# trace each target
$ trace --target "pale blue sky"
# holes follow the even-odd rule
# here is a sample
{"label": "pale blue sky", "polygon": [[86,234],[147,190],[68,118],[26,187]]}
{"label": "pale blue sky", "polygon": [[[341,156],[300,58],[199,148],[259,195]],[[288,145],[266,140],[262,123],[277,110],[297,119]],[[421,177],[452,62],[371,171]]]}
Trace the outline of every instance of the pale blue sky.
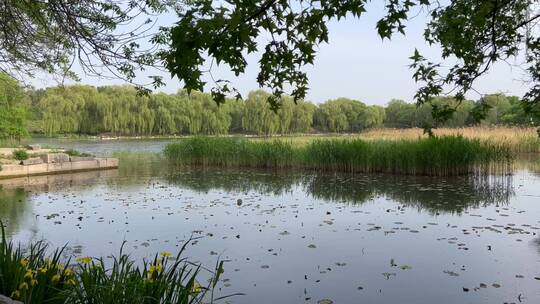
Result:
{"label": "pale blue sky", "polygon": [[[337,97],[347,97],[357,99],[369,104],[383,105],[394,98],[412,101],[414,93],[418,86],[411,78],[412,72],[408,67],[412,53],[416,47],[427,57],[432,60],[440,60],[438,48],[427,46],[422,39],[423,27],[427,21],[423,13],[408,22],[407,36],[397,35],[390,41],[382,41],[376,33],[375,25],[382,13],[383,1],[375,1],[369,5],[367,14],[358,19],[351,18],[330,23],[330,44],[321,45],[314,65],[306,68],[310,82],[310,88],[307,99],[317,103]],[[475,87],[481,93],[503,93],[522,96],[529,86],[521,80],[526,76],[523,71],[506,63],[501,63],[494,66],[490,73],[478,81]],[[225,66],[214,68],[214,78],[228,78],[242,94],[258,88],[256,81],[258,69],[257,64],[260,54],[253,54],[248,57],[249,66],[245,75],[235,78]],[[82,83],[95,85],[118,84],[122,81],[114,81],[81,75]],[[175,92],[182,87],[177,79],[172,79],[165,73],[166,86],[158,90],[169,92]],[[54,81],[46,79],[32,81],[36,87],[55,85]],[[164,15],[159,22],[163,24],[169,24],[177,20],[175,15]],[[479,95],[471,92],[468,97],[477,100]],[[264,47],[264,39],[260,39],[261,47]],[[148,75],[142,74],[141,80]],[[446,65],[452,65],[449,60]]]}

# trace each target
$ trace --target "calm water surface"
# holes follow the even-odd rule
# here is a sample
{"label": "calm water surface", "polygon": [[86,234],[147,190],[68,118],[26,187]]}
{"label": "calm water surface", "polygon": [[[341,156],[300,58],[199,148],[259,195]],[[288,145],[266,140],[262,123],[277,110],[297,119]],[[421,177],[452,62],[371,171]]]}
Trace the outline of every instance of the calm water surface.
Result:
{"label": "calm water surface", "polygon": [[[540,174],[532,170],[518,170],[511,175],[480,178],[466,177],[442,179],[369,175],[320,174],[300,172],[236,171],[174,169],[162,164],[156,155],[123,156],[119,170],[72,174],[0,181],[0,218],[8,223],[8,232],[15,240],[25,243],[43,238],[56,247],[68,244],[68,253],[74,255],[106,256],[117,253],[122,243],[134,258],[150,257],[162,250],[174,252],[190,237],[196,238],[188,248],[187,256],[212,268],[218,258],[226,261],[223,279],[219,286],[221,295],[241,292],[247,294],[228,300],[233,303],[316,303],[324,298],[341,303],[540,303]],[[118,150],[158,152],[167,141],[89,142],[60,142],[65,147],[102,155]]]}
{"label": "calm water surface", "polygon": [[29,143],[40,144],[44,146],[55,147],[61,147],[67,149],[74,149],[83,152],[89,153],[98,156],[110,156],[115,152],[133,152],[156,153],[160,153],[167,144],[173,141],[172,139],[156,139],[140,140],[132,139],[110,140],[88,139],[62,139],[40,138],[28,140]]}

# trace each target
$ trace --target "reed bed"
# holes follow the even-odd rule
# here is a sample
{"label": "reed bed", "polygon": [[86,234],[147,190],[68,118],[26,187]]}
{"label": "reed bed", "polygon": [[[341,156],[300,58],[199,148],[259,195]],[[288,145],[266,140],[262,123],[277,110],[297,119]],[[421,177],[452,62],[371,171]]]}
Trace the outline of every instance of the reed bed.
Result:
{"label": "reed bed", "polygon": [[447,176],[491,171],[495,169],[508,169],[512,162],[512,154],[507,145],[484,142],[480,140],[451,135],[431,138],[391,140],[366,140],[358,138],[330,139],[315,139],[307,143],[300,144],[284,139],[262,140],[251,140],[243,138],[217,137],[195,137],[178,141],[166,146],[164,153],[169,160],[178,165],[192,165],[226,167],[273,168],[277,169],[294,168],[342,172],[385,173],[411,175]]}
{"label": "reed bed", "polygon": [[[540,139],[536,128],[528,127],[512,127],[496,126],[494,127],[475,127],[453,128],[440,128],[432,130],[436,136],[462,136],[468,139],[475,139],[492,144],[505,145],[514,153],[540,153]],[[286,139],[292,142],[296,145],[305,145],[317,139],[361,139],[370,141],[373,140],[398,140],[407,139],[414,140],[428,137],[421,128],[393,129],[395,128],[381,128],[379,129],[369,129],[360,133],[344,134],[309,134],[301,135],[281,136],[280,138]],[[273,138],[265,137],[252,138],[258,141],[266,141]]]}
{"label": "reed bed", "polygon": [[[435,136],[462,136],[469,139],[477,139],[484,142],[501,145],[505,145],[515,153],[536,153],[540,152],[540,138],[536,128],[530,127],[508,127],[498,126],[496,127],[476,127],[454,128],[439,128],[434,130]],[[415,128],[407,129],[372,129],[359,134],[358,136],[365,139],[392,139],[416,139],[426,137],[423,133],[423,129]]]}

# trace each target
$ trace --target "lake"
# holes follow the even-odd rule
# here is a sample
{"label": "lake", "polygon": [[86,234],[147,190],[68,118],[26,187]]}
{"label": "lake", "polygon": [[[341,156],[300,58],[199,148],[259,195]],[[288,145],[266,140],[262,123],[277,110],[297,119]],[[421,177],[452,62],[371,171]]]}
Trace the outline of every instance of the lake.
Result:
{"label": "lake", "polygon": [[157,155],[170,140],[76,141],[40,139],[35,142],[55,146],[61,146],[99,155],[110,155],[115,151],[141,152],[120,154],[120,169],[113,170],[6,180],[0,180],[0,218],[8,225],[7,232],[14,240],[24,243],[42,239],[54,246],[68,245],[66,253],[70,255],[108,256],[118,253],[123,242],[125,251],[135,258],[149,258],[161,251],[177,252],[184,243],[191,238],[186,257],[212,269],[218,259],[224,260],[225,272],[219,285],[219,296],[240,292],[246,294],[228,299],[229,303],[314,303],[326,299],[343,303],[540,303],[540,169],[521,163],[512,174],[494,176],[441,178],[379,175],[320,174],[310,172],[197,169],[183,169],[170,167]]}

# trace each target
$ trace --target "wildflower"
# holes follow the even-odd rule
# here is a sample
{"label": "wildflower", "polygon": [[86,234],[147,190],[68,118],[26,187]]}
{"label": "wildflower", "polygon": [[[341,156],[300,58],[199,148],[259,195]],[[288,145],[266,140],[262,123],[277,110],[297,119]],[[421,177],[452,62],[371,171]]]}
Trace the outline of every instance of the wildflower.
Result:
{"label": "wildflower", "polygon": [[52,260],[48,257],[47,257],[44,259],[45,263],[46,263],[50,265],[52,262]]}
{"label": "wildflower", "polygon": [[151,273],[157,272],[158,273],[162,272],[163,268],[161,263],[156,263],[158,264],[154,264],[150,266],[149,271]]}
{"label": "wildflower", "polygon": [[162,272],[163,268],[161,263],[151,264],[148,270],[147,277],[149,282],[152,283],[158,275]]}
{"label": "wildflower", "polygon": [[164,251],[160,253],[161,257],[166,258],[172,256],[172,255],[171,253],[167,251]]}
{"label": "wildflower", "polygon": [[46,267],[40,267],[39,269],[38,267],[38,272],[42,274],[46,273],[48,270],[48,268]]}
{"label": "wildflower", "polygon": [[38,283],[38,281],[34,279],[32,279],[31,282],[31,286],[37,285]]}
{"label": "wildflower", "polygon": [[92,262],[92,258],[87,256],[85,257],[80,257],[76,259],[76,262],[84,264],[86,264],[86,265],[91,263]]}
{"label": "wildflower", "polygon": [[29,263],[28,259],[24,258],[26,259],[22,259],[20,262],[23,267],[27,267]]}
{"label": "wildflower", "polygon": [[33,279],[34,275],[34,271],[30,270],[27,270],[24,276],[25,281],[26,280],[29,280]]}
{"label": "wildflower", "polygon": [[57,274],[55,275],[51,278],[52,283],[55,284],[59,282],[61,277],[59,277],[61,276]]}
{"label": "wildflower", "polygon": [[70,285],[75,285],[76,284],[75,280],[71,279],[69,279],[68,281],[67,279],[67,284]]}
{"label": "wildflower", "polygon": [[194,293],[199,293],[203,291],[203,287],[202,286],[199,282],[195,280],[193,285],[192,289]]}
{"label": "wildflower", "polygon": [[19,290],[23,290],[28,289],[28,284],[25,282],[21,283],[19,286]]}
{"label": "wildflower", "polygon": [[64,270],[64,275],[69,277],[69,276],[73,275],[73,271],[71,269],[67,268]]}
{"label": "wildflower", "polygon": [[10,295],[10,299],[11,298],[16,300],[20,298],[20,293],[19,291],[15,291]]}

